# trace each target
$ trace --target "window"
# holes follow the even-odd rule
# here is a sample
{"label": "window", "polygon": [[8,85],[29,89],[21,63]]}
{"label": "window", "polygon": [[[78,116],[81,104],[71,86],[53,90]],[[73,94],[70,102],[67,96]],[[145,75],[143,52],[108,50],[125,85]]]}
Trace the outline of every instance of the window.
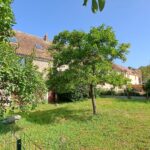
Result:
{"label": "window", "polygon": [[23,57],[22,57],[19,59],[19,63],[24,66],[26,62],[26,59]]}
{"label": "window", "polygon": [[7,39],[9,40],[8,41],[13,43],[17,43],[18,41],[16,37],[11,37]]}
{"label": "window", "polygon": [[43,50],[43,47],[39,44],[36,43],[35,46],[38,50],[39,49]]}

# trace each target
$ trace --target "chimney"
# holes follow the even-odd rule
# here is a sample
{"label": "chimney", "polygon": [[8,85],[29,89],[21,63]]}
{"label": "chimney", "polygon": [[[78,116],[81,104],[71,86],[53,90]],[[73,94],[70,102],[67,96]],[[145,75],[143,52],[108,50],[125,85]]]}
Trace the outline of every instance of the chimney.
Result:
{"label": "chimney", "polygon": [[46,33],[43,38],[44,41],[48,41],[48,35]]}

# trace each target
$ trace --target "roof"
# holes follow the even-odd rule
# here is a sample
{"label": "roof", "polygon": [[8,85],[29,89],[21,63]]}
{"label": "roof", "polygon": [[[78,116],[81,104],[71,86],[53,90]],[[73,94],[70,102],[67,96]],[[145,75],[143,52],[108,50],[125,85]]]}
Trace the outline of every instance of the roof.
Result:
{"label": "roof", "polygon": [[[52,60],[52,56],[50,54],[48,50],[48,47],[53,43],[47,40],[48,38],[46,34],[44,37],[45,38],[42,38],[29,34],[19,31],[15,31],[15,39],[13,39],[14,43],[12,42],[10,43],[17,45],[16,53],[19,55],[23,55],[28,56],[34,53],[36,58],[38,59],[42,59],[43,61],[47,61]],[[137,69],[130,69],[126,67],[121,66],[116,64],[113,64],[113,69],[118,71],[123,72],[130,74],[141,76],[141,71]],[[16,43],[16,38],[17,40],[17,42]]]}
{"label": "roof", "polygon": [[120,65],[114,64],[113,63],[112,67],[114,70],[122,72],[127,73],[130,75],[136,75],[140,77],[142,76],[142,74],[140,70],[138,69],[130,69],[126,67]]}
{"label": "roof", "polygon": [[46,41],[43,39],[39,37],[25,33],[19,31],[15,31],[15,36],[17,40],[17,43],[16,44],[18,45],[16,51],[16,53],[20,55],[24,55],[28,56],[34,53],[35,57],[40,59],[47,60],[45,61],[51,60],[51,56],[47,49],[49,48],[47,47],[49,47],[51,43],[50,41]]}

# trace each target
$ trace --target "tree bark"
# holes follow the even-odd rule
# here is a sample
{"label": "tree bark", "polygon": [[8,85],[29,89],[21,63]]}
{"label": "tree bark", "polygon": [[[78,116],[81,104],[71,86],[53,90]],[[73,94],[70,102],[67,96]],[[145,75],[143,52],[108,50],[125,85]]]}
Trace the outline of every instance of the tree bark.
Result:
{"label": "tree bark", "polygon": [[149,92],[147,92],[146,95],[147,99],[149,99]]}
{"label": "tree bark", "polygon": [[93,114],[96,115],[97,111],[96,113],[96,105],[95,96],[95,92],[94,85],[92,84],[90,85],[91,97],[93,110]]}

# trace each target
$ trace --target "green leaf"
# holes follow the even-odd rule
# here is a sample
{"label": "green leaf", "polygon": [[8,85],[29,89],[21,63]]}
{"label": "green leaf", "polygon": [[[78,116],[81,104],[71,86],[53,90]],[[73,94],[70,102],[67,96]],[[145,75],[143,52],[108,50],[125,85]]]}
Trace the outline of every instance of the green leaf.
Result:
{"label": "green leaf", "polygon": [[100,11],[102,11],[105,5],[105,0],[98,0],[99,8]]}
{"label": "green leaf", "polygon": [[88,0],[84,0],[83,6],[86,6],[88,2]]}
{"label": "green leaf", "polygon": [[92,0],[92,12],[95,13],[98,9],[98,4],[96,0]]}

